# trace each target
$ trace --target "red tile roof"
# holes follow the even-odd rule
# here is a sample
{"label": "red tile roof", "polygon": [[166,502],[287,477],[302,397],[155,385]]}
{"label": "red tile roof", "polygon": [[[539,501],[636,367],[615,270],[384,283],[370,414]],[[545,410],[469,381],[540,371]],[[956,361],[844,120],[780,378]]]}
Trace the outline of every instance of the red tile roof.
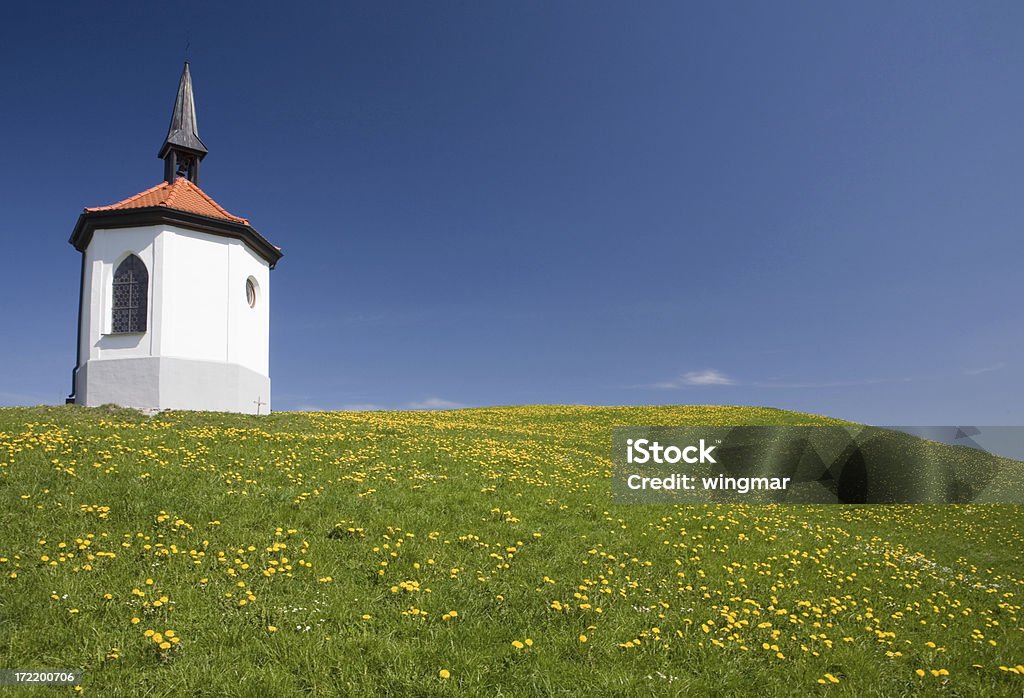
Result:
{"label": "red tile roof", "polygon": [[184,211],[214,218],[232,221],[248,225],[248,220],[234,215],[228,212],[188,179],[180,177],[172,183],[162,182],[158,185],[112,205],[89,208],[84,209],[87,213],[103,211],[155,207],[164,207]]}

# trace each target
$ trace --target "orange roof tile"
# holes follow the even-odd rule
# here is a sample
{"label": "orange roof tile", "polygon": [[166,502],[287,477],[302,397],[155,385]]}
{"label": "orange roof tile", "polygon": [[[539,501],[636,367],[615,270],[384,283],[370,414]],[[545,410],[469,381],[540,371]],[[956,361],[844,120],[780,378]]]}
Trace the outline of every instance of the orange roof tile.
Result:
{"label": "orange roof tile", "polygon": [[173,183],[163,182],[158,185],[112,205],[86,208],[85,212],[92,212],[154,207],[159,206],[184,211],[214,218],[232,221],[248,225],[248,220],[229,213],[192,182],[185,178],[179,177]]}

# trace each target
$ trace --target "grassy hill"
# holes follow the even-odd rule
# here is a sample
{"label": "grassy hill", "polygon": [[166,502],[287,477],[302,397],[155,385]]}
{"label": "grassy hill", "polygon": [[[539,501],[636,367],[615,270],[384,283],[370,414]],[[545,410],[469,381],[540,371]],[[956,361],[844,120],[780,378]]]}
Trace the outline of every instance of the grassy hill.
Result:
{"label": "grassy hill", "polygon": [[148,419],[130,410],[67,408],[0,409],[0,668],[83,668],[82,690],[97,695],[752,695],[1020,695],[1024,689],[1024,573],[1024,523],[1020,506],[971,505],[843,506],[614,506],[610,503],[611,427],[620,425],[839,424],[823,417],[756,408],[535,406],[434,412],[276,414],[262,417],[167,412]]}

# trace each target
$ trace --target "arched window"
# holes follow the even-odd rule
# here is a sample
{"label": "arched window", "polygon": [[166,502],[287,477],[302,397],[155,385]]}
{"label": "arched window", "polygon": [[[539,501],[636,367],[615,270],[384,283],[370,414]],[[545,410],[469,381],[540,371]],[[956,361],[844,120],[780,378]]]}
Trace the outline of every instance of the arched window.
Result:
{"label": "arched window", "polygon": [[117,267],[113,281],[112,333],[132,333],[145,332],[147,325],[147,309],[148,273],[144,264],[136,255],[131,254]]}

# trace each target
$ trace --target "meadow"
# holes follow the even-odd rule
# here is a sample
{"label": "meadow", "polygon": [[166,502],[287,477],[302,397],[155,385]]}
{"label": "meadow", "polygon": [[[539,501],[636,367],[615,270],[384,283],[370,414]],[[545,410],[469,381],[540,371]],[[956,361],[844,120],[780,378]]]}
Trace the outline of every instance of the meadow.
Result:
{"label": "meadow", "polygon": [[0,689],[10,695],[89,694],[105,696],[549,696],[744,696],[1021,696],[1024,692],[1024,524],[1020,505],[612,505],[610,485],[611,428],[623,425],[829,424],[833,419],[760,408],[531,406],[438,412],[280,413],[262,417],[175,412],[150,417],[118,408],[17,408],[0,410],[0,668],[74,668],[84,672],[79,687]]}

